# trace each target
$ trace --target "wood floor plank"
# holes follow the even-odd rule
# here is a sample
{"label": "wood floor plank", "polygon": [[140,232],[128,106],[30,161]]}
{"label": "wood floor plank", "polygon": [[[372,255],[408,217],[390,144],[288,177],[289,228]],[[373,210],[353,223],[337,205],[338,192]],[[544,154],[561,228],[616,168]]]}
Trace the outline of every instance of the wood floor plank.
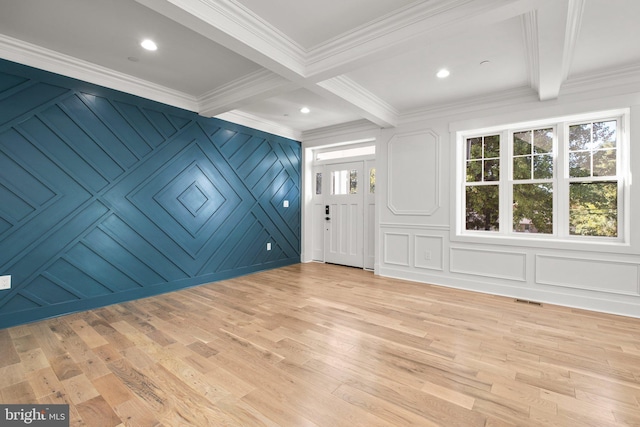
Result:
{"label": "wood floor plank", "polygon": [[7,330],[0,330],[0,368],[20,362],[21,360],[15,348],[10,332]]}
{"label": "wood floor plank", "polygon": [[290,266],[157,296],[0,330],[0,403],[64,403],[70,406],[70,426],[110,427],[237,426],[497,426],[640,426],[640,319],[605,314],[546,304],[541,307],[515,303],[513,299],[381,277],[356,269],[313,263]]}
{"label": "wood floor plank", "polygon": [[94,426],[115,427],[121,424],[122,422],[118,416],[113,410],[111,406],[106,402],[102,396],[97,396],[80,404],[76,405],[79,414],[86,424],[90,426]]}

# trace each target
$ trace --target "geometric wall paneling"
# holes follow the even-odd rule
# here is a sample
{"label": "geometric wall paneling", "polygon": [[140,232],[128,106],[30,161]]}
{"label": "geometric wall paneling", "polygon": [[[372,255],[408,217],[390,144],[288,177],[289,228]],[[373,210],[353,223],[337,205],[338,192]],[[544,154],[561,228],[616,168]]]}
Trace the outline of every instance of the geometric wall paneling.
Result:
{"label": "geometric wall paneling", "polygon": [[602,292],[637,296],[640,295],[640,264],[633,262],[612,261],[569,257],[562,257],[547,255],[536,255],[536,284],[598,291]]}
{"label": "geometric wall paneling", "polygon": [[450,248],[450,272],[457,273],[518,281],[526,282],[526,253],[484,250],[480,251],[475,249],[455,248]]}
{"label": "geometric wall paneling", "polygon": [[388,207],[395,215],[410,215],[427,216],[431,215],[440,207],[439,184],[439,136],[430,130],[417,132],[397,134],[392,137],[388,144],[388,159],[389,167],[388,182]]}
{"label": "geometric wall paneling", "polygon": [[203,118],[197,114],[10,62],[0,60],[0,275],[12,274],[12,289],[0,291],[0,328],[47,317],[146,296],[300,261],[300,178],[301,156],[300,143],[220,120]]}

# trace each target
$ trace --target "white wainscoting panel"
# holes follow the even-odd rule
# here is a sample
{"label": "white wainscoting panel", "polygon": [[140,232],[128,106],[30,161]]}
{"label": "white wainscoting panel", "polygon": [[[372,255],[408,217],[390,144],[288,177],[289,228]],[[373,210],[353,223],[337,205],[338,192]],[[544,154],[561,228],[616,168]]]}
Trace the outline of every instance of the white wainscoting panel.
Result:
{"label": "white wainscoting panel", "polygon": [[406,266],[410,266],[409,255],[410,251],[409,250],[410,235],[401,233],[385,233],[383,241],[384,241],[384,263],[389,264]]}
{"label": "white wainscoting panel", "polygon": [[416,235],[414,245],[414,259],[415,267],[443,271],[443,237],[439,236],[420,235]]}
{"label": "white wainscoting panel", "polygon": [[520,281],[526,281],[526,253],[521,253],[458,248],[450,248],[450,268],[451,272],[482,276],[494,278],[505,279]]}
{"label": "white wainscoting panel", "polygon": [[430,130],[419,132],[394,135],[388,145],[388,207],[395,215],[431,215],[440,207],[439,182],[439,136]]}
{"label": "white wainscoting panel", "polygon": [[629,295],[640,295],[640,266],[635,263],[553,256],[547,255],[537,255],[535,259],[535,273],[536,283],[540,284],[574,288]]}

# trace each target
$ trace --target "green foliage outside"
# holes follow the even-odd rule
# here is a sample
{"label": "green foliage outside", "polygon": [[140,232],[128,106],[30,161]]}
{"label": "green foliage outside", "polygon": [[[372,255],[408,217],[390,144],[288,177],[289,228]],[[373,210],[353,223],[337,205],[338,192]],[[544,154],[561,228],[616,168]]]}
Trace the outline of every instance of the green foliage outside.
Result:
{"label": "green foliage outside", "polygon": [[[572,180],[569,185],[569,232],[573,235],[617,237],[618,199],[617,170],[616,121],[608,121],[573,125],[569,127],[569,175]],[[518,232],[553,234],[553,181],[554,175],[553,128],[514,132],[512,165],[513,177],[513,230]],[[495,181],[500,181],[499,136],[487,136],[467,139],[466,182],[480,184],[467,186],[465,195],[466,229],[497,231],[499,227],[499,187]],[[615,178],[607,181],[593,180],[603,177]]]}

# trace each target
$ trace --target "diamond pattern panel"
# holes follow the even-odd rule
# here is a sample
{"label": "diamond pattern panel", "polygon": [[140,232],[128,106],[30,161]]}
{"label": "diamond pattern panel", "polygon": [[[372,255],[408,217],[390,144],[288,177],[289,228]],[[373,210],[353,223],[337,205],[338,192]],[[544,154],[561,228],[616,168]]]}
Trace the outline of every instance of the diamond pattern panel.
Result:
{"label": "diamond pattern panel", "polygon": [[[202,118],[195,114],[6,61],[0,61],[0,274],[12,274],[13,289],[0,292],[0,327],[145,296],[300,261],[300,143],[221,121]],[[289,200],[290,208],[281,208],[284,199]],[[272,243],[272,251],[265,251],[267,241]]]}

